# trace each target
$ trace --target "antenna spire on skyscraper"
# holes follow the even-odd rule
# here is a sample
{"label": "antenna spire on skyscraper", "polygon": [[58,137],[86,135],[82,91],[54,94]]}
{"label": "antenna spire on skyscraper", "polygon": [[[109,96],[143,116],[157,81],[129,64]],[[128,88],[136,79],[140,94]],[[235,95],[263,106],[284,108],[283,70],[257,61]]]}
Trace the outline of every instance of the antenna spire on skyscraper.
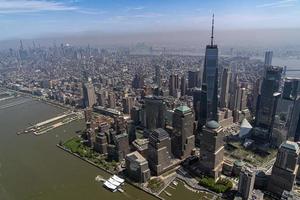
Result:
{"label": "antenna spire on skyscraper", "polygon": [[214,41],[214,15],[213,13],[212,20],[212,26],[211,39],[211,46],[213,46],[213,41],[214,43],[213,39]]}

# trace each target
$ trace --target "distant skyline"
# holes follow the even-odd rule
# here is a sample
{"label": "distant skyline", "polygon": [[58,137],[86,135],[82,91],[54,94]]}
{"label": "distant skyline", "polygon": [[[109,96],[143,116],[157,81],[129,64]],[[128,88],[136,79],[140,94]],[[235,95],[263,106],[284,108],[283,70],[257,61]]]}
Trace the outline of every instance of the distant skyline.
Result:
{"label": "distant skyline", "polygon": [[77,34],[82,32],[97,31],[104,33],[131,33],[180,30],[182,31],[197,30],[208,30],[210,26],[211,16],[215,12],[216,22],[216,30],[264,29],[288,29],[300,28],[300,4],[299,0],[217,0],[188,0],[184,1],[180,0],[53,0],[49,1],[45,0],[0,0],[0,21],[1,27],[0,36],[0,40],[23,38],[31,38],[55,35]]}

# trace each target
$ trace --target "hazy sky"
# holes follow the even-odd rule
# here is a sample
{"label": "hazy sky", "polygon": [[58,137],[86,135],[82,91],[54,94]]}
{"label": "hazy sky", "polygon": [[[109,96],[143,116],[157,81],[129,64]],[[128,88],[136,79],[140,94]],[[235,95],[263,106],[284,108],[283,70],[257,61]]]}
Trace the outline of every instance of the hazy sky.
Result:
{"label": "hazy sky", "polygon": [[65,34],[89,31],[100,31],[105,33],[118,32],[118,33],[127,32],[167,31],[174,30],[208,30],[210,26],[212,12],[216,14],[216,30],[231,29],[257,29],[274,28],[278,29],[287,28],[300,28],[300,0],[48,0],[0,0],[0,40],[19,38],[32,38],[40,36],[63,33]]}

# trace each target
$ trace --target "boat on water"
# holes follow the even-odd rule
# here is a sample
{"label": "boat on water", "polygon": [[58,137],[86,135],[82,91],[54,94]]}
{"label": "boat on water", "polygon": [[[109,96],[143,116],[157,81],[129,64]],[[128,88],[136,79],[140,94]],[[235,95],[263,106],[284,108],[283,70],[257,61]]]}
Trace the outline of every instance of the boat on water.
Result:
{"label": "boat on water", "polygon": [[118,188],[118,191],[122,193],[125,191],[121,188]]}
{"label": "boat on water", "polygon": [[178,182],[174,180],[173,182],[172,182],[174,186],[177,186],[178,184]]}
{"label": "boat on water", "polygon": [[172,195],[172,194],[166,191],[164,191],[167,196],[171,197]]}

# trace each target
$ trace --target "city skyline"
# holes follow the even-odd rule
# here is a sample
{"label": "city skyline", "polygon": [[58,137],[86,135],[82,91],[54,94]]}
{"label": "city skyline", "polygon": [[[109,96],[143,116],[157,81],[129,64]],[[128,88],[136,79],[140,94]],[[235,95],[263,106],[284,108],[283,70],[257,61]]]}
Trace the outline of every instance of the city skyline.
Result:
{"label": "city skyline", "polygon": [[0,10],[2,29],[0,36],[0,40],[14,39],[19,38],[31,38],[51,36],[58,34],[74,34],[97,31],[103,33],[134,33],[164,31],[178,31],[207,30],[209,26],[209,22],[212,14],[216,14],[218,30],[279,29],[300,29],[300,22],[294,19],[299,18],[300,14],[299,10],[300,4],[298,0],[290,0],[238,1],[234,0],[206,1],[200,1],[190,0],[188,3],[176,0],[171,3],[168,1],[150,1],[146,0],[140,1],[131,1],[125,0],[109,1],[103,0],[99,1],[61,0],[50,1],[34,0],[0,0]]}
{"label": "city skyline", "polygon": [[[38,198],[43,199],[147,199],[232,199],[236,200],[291,199],[300,199],[300,47],[298,13],[300,0],[259,0],[250,1],[224,0],[203,2],[194,0],[184,2],[177,0],[117,0],[113,1],[67,0],[0,0],[0,15],[11,18],[0,37],[0,123],[1,127],[0,154],[0,199]],[[11,39],[1,41],[1,37],[5,37],[7,31]],[[87,166],[76,164],[75,160],[86,162]],[[98,170],[92,171],[88,166],[92,166]],[[73,156],[77,159],[70,159],[66,156]],[[57,149],[66,152],[59,154]],[[22,171],[21,177],[16,171]]]}

